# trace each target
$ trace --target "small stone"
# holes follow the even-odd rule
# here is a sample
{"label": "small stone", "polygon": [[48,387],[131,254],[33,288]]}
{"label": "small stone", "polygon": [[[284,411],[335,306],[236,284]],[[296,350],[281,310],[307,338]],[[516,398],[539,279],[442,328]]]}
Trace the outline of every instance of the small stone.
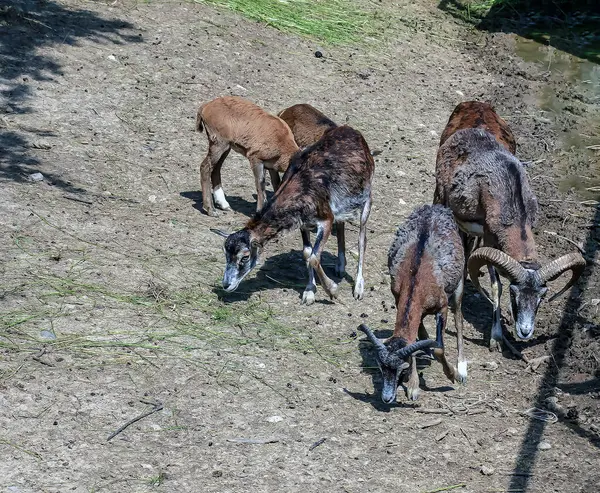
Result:
{"label": "small stone", "polygon": [[399,204],[402,205],[406,205],[406,201],[400,198],[399,200]]}
{"label": "small stone", "polygon": [[314,56],[317,58],[321,58],[323,57],[323,53],[322,52],[317,50],[316,52],[315,50]]}
{"label": "small stone", "polygon": [[458,90],[454,91],[457,92],[455,93],[461,97],[464,97],[464,93],[462,91]]}
{"label": "small stone", "polygon": [[156,202],[156,197],[157,199],[156,195],[149,195],[148,198],[149,202],[154,203]]}
{"label": "small stone", "polygon": [[117,58],[113,55],[112,54],[107,57],[107,58],[112,61],[117,61]]}
{"label": "small stone", "polygon": [[281,416],[275,415],[268,418],[267,417],[267,421],[271,423],[275,423],[283,421],[284,418]]}
{"label": "small stone", "polygon": [[38,172],[37,172],[29,175],[28,180],[34,182],[44,181],[44,176],[42,173]]}
{"label": "small stone", "polygon": [[482,364],[482,369],[489,371],[494,371],[498,369],[498,364],[494,361],[489,361],[491,362],[486,362]]}
{"label": "small stone", "polygon": [[40,336],[42,339],[55,340],[56,340],[56,335],[52,332],[48,330],[43,330],[40,332]]}
{"label": "small stone", "polygon": [[481,467],[480,472],[484,475],[489,476],[493,475],[495,471],[493,468],[484,465],[482,466]]}
{"label": "small stone", "polygon": [[543,441],[539,443],[538,448],[540,450],[548,450],[552,448],[551,444],[545,441]]}
{"label": "small stone", "polygon": [[212,476],[216,478],[218,477],[222,477],[223,473],[223,472],[219,470],[216,470],[212,472]]}

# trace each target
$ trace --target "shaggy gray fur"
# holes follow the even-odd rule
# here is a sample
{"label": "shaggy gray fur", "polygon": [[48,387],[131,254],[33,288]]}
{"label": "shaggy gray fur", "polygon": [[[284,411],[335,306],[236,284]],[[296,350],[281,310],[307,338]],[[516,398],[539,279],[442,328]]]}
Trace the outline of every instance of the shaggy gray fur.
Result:
{"label": "shaggy gray fur", "polygon": [[500,217],[486,219],[498,221],[503,228],[515,224],[528,224],[534,228],[536,222],[538,207],[536,198],[529,184],[527,175],[521,162],[514,156],[489,133],[480,129],[465,129],[456,132],[442,147],[445,155],[457,159],[466,157],[466,161],[457,169],[451,182],[450,190],[446,190],[449,208],[460,212],[460,219],[476,218],[482,213],[478,209],[482,188],[486,187],[499,204]]}
{"label": "shaggy gray fur", "polygon": [[[441,205],[425,205],[413,211],[402,225],[398,228],[393,242],[388,253],[388,267],[393,283],[399,267],[403,261],[413,262],[413,274],[420,264],[422,256],[428,255],[434,260],[434,271],[439,283],[449,295],[455,291],[463,275],[464,263],[464,253],[461,239],[458,228],[449,209]],[[415,245],[415,255],[422,254],[420,259],[407,258],[407,251]]]}

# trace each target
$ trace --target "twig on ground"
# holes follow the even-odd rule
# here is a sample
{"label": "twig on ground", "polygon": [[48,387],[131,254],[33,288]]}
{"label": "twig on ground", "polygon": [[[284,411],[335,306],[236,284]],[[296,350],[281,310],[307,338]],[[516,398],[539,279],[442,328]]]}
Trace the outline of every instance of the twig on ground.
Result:
{"label": "twig on ground", "polygon": [[159,411],[163,409],[163,405],[160,401],[152,402],[142,400],[139,402],[152,405],[152,409],[132,419],[123,425],[109,436],[106,441],[109,441],[123,431],[128,427],[138,421]]}
{"label": "twig on ground", "polygon": [[309,448],[309,452],[313,450],[323,444],[326,440],[326,438],[321,438],[312,444]]}
{"label": "twig on ground", "polygon": [[419,427],[419,428],[423,429],[433,427],[438,425],[442,423],[444,421],[440,418],[437,419],[429,422],[428,422],[420,424]]}
{"label": "twig on ground", "polygon": [[72,197],[67,195],[63,195],[63,198],[65,198],[69,200],[78,202],[83,203],[89,205],[93,205],[93,202],[82,199],[76,198],[77,197]]}
{"label": "twig on ground", "polygon": [[466,483],[460,483],[462,484],[458,484],[449,486],[441,487],[436,489],[430,490],[428,490],[422,493],[436,493],[453,490],[459,488],[463,488],[467,486]]}
{"label": "twig on ground", "polygon": [[227,439],[227,441],[232,443],[247,444],[263,444],[278,443],[279,439],[272,438],[262,439],[256,439],[236,438],[230,438],[232,439]]}
{"label": "twig on ground", "polygon": [[414,408],[415,412],[419,413],[430,414],[443,414],[447,415],[449,414],[453,414],[453,411],[449,409],[441,409],[421,408]]}
{"label": "twig on ground", "polygon": [[46,349],[44,346],[37,355],[32,356],[32,359],[42,364],[51,367],[55,366],[53,364],[43,360],[40,358],[46,353]]}
{"label": "twig on ground", "polygon": [[546,234],[551,235],[564,240],[570,243],[576,247],[582,254],[586,253],[584,249],[578,244],[574,241],[570,239],[560,235],[553,231],[549,231],[545,230],[543,232]]}
{"label": "twig on ground", "polygon": [[449,429],[445,430],[436,436],[435,439],[436,441],[440,441],[444,439],[447,435],[449,433]]}

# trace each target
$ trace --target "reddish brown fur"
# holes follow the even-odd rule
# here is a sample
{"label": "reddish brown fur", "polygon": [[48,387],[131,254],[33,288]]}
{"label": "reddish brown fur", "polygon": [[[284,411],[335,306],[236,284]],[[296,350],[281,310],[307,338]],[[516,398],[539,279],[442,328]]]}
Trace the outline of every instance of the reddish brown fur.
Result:
{"label": "reddish brown fur", "polygon": [[497,141],[506,147],[511,154],[516,154],[516,142],[513,134],[507,123],[498,115],[490,104],[476,101],[470,101],[458,104],[451,115],[440,139],[440,146],[453,134],[459,130],[469,128],[481,128],[494,135]]}
{"label": "reddish brown fur", "polygon": [[255,174],[258,196],[258,209],[262,208],[264,200],[264,167],[270,171],[274,189],[279,185],[279,177],[277,173],[286,171],[291,157],[298,149],[291,131],[285,122],[278,117],[271,115],[255,104],[242,98],[230,96],[215,99],[200,106],[197,116],[196,128],[199,132],[205,129],[209,144],[208,154],[201,166],[201,175],[204,210],[214,216],[214,208],[211,192],[221,187],[220,169],[228,153],[232,149],[248,158]]}
{"label": "reddish brown fur", "polygon": [[337,126],[336,124],[321,112],[309,104],[298,104],[285,109],[277,115],[287,123],[291,130],[298,146],[305,147],[313,144],[319,140],[328,131]]}
{"label": "reddish brown fur", "polygon": [[[391,288],[396,302],[397,312],[394,332],[392,337],[402,337],[410,344],[416,342],[422,318],[427,315],[434,315],[439,312],[446,311],[448,304],[446,293],[439,283],[433,271],[433,261],[430,254],[424,253],[417,273],[412,271],[412,261],[405,261],[400,264],[395,276],[395,281]],[[415,254],[416,246],[412,246],[407,252],[406,258],[411,259]],[[411,291],[411,283],[414,278],[414,287]],[[408,309],[408,318],[405,316]]]}

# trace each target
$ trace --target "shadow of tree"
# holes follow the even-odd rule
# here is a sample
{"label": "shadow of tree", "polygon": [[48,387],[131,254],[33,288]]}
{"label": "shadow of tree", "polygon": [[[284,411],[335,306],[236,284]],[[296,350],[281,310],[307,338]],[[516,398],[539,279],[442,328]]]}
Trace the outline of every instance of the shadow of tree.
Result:
{"label": "shadow of tree", "polygon": [[85,192],[65,181],[42,170],[42,162],[29,154],[28,149],[32,147],[30,136],[44,137],[53,135],[52,130],[25,127],[11,123],[9,116],[33,112],[28,103],[34,96],[35,82],[50,81],[62,74],[61,65],[40,49],[46,47],[60,45],[76,45],[82,37],[98,43],[122,43],[141,42],[140,37],[123,31],[134,27],[129,23],[116,19],[105,19],[93,12],[64,6],[50,0],[18,0],[12,1],[0,0],[0,93],[0,180],[26,181],[31,173],[42,172],[50,183],[71,192]]}
{"label": "shadow of tree", "polygon": [[[554,387],[560,386],[566,389],[564,384],[559,386],[559,380],[561,372],[567,364],[567,354],[576,328],[581,327],[582,322],[576,314],[580,311],[584,297],[580,296],[568,300],[558,331],[558,335],[551,349],[551,357],[554,364],[548,365],[540,382],[535,400],[534,407],[543,408],[546,398]],[[529,491],[532,472],[537,460],[539,450],[538,446],[544,434],[546,425],[546,421],[531,420],[523,437],[516,462],[519,474],[512,477],[509,487],[510,490]],[[594,236],[594,228],[589,228],[584,248],[586,259],[592,263],[577,282],[576,287],[582,292],[592,284],[595,262],[600,245]],[[587,440],[596,447],[600,448],[600,437],[577,423],[561,420],[564,425],[579,436]],[[597,205],[589,223],[591,225],[600,223],[600,205]],[[583,391],[585,385],[578,388],[572,388],[574,392]],[[588,385],[597,385],[597,382],[591,381]]]}
{"label": "shadow of tree", "polygon": [[595,0],[556,0],[552,1],[538,0],[493,0],[490,8],[490,2],[466,0],[441,0],[438,7],[454,16],[476,25],[478,29],[490,32],[498,32],[513,33],[600,64],[600,34],[598,27],[600,20],[600,3]]}

